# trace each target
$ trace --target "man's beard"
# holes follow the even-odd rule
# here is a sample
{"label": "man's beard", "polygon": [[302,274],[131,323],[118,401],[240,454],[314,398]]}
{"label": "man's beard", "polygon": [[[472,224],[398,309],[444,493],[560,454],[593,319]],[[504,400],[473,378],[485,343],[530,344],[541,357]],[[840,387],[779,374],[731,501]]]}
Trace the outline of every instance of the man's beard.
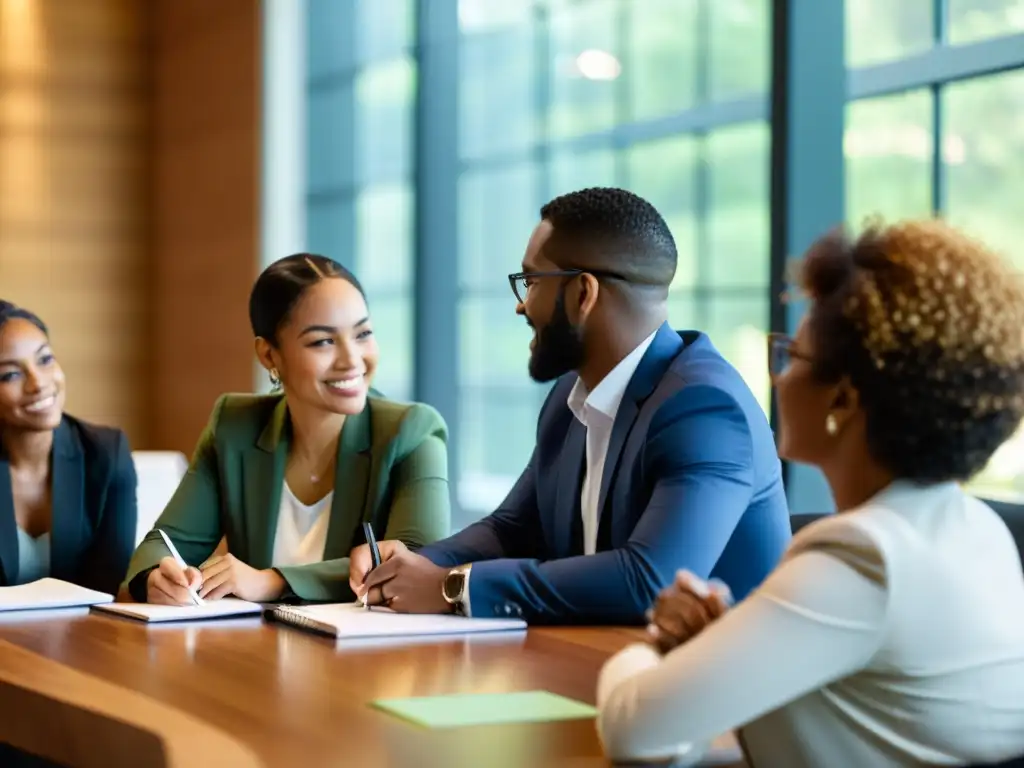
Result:
{"label": "man's beard", "polygon": [[580,369],[584,359],[584,346],[580,329],[571,323],[565,311],[564,290],[559,295],[549,322],[541,329],[537,330],[537,339],[529,361],[529,375],[538,383],[549,382],[565,374]]}

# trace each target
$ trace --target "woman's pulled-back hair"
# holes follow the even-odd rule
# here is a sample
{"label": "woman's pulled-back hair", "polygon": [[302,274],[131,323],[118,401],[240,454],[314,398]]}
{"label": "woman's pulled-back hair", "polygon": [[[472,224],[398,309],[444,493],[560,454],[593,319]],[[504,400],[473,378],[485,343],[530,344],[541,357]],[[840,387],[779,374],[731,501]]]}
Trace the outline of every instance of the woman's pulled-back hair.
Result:
{"label": "woman's pulled-back hair", "polygon": [[250,294],[249,307],[250,322],[254,336],[263,338],[276,346],[278,330],[288,321],[291,311],[309,288],[324,279],[337,278],[345,280],[355,287],[365,299],[365,292],[354,274],[336,261],[321,255],[305,253],[299,253],[282,258],[268,266],[257,279]]}
{"label": "woman's pulled-back hair", "polygon": [[26,320],[35,326],[46,335],[49,335],[48,329],[44,322],[35,314],[10,302],[4,300],[0,300],[0,329],[10,320],[16,318]]}

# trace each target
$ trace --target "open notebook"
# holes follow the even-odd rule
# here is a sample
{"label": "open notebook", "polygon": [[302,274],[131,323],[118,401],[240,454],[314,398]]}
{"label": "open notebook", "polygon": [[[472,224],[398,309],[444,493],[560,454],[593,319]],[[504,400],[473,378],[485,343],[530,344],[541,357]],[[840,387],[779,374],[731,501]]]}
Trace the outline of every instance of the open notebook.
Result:
{"label": "open notebook", "polygon": [[251,616],[262,613],[263,607],[259,604],[232,598],[224,598],[217,600],[208,600],[202,605],[175,606],[139,603],[117,603],[95,606],[96,611],[107,612],[150,623],[157,622],[176,622],[199,621],[218,618]]}
{"label": "open notebook", "polygon": [[512,632],[525,630],[527,626],[522,619],[482,618],[469,618],[452,615],[435,615],[401,614],[386,608],[364,608],[361,603],[340,603],[305,606],[281,606],[270,612],[269,617],[276,621],[343,639],[355,639],[397,637],[417,637],[431,635],[457,635],[493,632]]}
{"label": "open notebook", "polygon": [[85,588],[69,582],[52,578],[44,578],[22,585],[0,588],[0,612],[82,607],[114,602],[114,596]]}

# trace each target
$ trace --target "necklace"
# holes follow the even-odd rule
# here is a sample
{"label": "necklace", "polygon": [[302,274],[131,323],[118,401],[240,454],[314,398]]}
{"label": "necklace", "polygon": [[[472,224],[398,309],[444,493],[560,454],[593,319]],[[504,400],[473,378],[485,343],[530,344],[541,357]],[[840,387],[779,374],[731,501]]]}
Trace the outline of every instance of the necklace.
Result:
{"label": "necklace", "polygon": [[323,470],[318,470],[309,474],[310,480],[313,484],[317,484],[324,477],[325,473],[331,466],[335,457],[332,455],[328,460]]}
{"label": "necklace", "polygon": [[328,475],[337,457],[337,445],[331,445],[319,457],[313,458],[308,455],[299,454],[293,457],[293,462],[307,471],[309,479],[313,484],[317,484]]}

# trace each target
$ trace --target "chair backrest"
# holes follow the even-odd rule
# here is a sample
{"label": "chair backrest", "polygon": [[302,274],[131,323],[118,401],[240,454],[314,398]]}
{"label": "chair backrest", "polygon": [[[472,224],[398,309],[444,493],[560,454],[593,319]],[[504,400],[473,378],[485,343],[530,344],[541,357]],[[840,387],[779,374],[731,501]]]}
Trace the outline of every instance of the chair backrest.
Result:
{"label": "chair backrest", "polygon": [[137,451],[132,454],[138,479],[137,493],[138,519],[136,545],[151,530],[157,519],[173,495],[188,468],[188,462],[183,453],[171,451]]}
{"label": "chair backrest", "polygon": [[808,513],[804,514],[791,514],[791,528],[794,535],[807,525],[831,513]]}
{"label": "chair backrest", "polygon": [[1024,506],[1001,502],[987,502],[1001,517],[1011,532],[1021,557],[1022,565],[1024,567]]}

